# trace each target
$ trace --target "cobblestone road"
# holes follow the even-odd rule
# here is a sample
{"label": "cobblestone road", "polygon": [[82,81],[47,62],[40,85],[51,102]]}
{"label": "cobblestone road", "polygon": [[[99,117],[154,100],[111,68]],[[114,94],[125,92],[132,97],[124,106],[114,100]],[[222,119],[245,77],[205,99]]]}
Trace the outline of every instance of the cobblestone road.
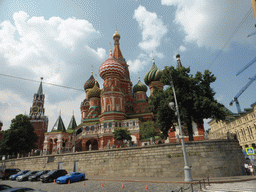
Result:
{"label": "cobblestone road", "polygon": [[239,182],[229,183],[215,184],[211,184],[211,186],[207,187],[208,188],[202,191],[211,192],[256,192],[256,181],[254,180],[255,181]]}
{"label": "cobblestone road", "polygon": [[[123,182],[124,186],[124,188],[122,188],[122,182],[118,181],[103,181],[103,187],[101,187],[101,181],[86,180],[85,182],[85,186],[83,186],[83,182],[79,182],[68,184],[40,183],[42,182],[31,182],[29,181],[21,182],[5,180],[4,181],[0,180],[0,184],[5,184],[9,185],[13,187],[21,187],[21,186],[25,187],[30,187],[34,189],[40,189],[44,191],[51,192],[139,192],[143,191],[160,192],[166,192],[177,191],[181,188],[179,187],[184,187],[186,188],[190,185],[183,184],[163,183],[147,183],[148,190],[145,189],[146,183],[140,182]],[[198,185],[197,185],[195,186],[194,187],[194,191],[198,191]],[[193,191],[190,189],[185,191],[188,192]]]}

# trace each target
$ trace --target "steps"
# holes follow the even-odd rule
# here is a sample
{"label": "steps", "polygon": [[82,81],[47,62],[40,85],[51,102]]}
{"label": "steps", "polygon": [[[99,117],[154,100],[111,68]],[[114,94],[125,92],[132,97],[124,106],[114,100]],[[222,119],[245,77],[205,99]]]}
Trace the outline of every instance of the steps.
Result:
{"label": "steps", "polygon": [[239,182],[229,183],[215,184],[211,184],[211,186],[207,186],[207,188],[205,189],[203,189],[203,191],[208,192],[255,192],[256,190],[256,181],[248,181],[246,182]]}

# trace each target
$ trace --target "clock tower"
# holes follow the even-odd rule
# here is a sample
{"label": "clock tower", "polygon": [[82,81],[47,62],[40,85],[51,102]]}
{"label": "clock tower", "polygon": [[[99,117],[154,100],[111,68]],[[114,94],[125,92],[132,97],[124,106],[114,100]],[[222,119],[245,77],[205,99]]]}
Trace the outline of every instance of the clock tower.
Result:
{"label": "clock tower", "polygon": [[45,96],[43,93],[42,82],[43,78],[41,78],[41,82],[38,91],[34,95],[32,107],[30,109],[30,121],[32,124],[36,133],[39,138],[38,139],[37,147],[38,149],[42,149],[43,147],[44,137],[44,133],[48,132],[47,131],[48,125],[48,117],[44,115],[45,110],[44,107],[44,102]]}

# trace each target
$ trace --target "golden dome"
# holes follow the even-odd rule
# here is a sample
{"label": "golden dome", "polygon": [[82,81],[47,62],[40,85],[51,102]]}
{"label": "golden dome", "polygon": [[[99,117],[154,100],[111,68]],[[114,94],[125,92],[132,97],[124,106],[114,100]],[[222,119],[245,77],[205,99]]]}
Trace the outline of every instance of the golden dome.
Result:
{"label": "golden dome", "polygon": [[120,39],[120,35],[117,33],[117,29],[114,35],[113,33],[113,40],[116,36],[117,37]]}

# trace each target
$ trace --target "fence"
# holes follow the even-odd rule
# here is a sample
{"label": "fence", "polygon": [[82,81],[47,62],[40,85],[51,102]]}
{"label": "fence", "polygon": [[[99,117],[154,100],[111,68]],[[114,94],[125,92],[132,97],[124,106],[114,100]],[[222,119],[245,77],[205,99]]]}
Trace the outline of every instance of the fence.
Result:
{"label": "fence", "polygon": [[208,179],[203,179],[198,181],[198,183],[195,183],[187,184],[187,186],[183,185],[185,186],[178,188],[180,189],[173,190],[170,192],[185,192],[189,190],[192,192],[201,191],[204,189],[206,189],[206,185],[210,186],[210,184],[209,177],[206,178]]}

